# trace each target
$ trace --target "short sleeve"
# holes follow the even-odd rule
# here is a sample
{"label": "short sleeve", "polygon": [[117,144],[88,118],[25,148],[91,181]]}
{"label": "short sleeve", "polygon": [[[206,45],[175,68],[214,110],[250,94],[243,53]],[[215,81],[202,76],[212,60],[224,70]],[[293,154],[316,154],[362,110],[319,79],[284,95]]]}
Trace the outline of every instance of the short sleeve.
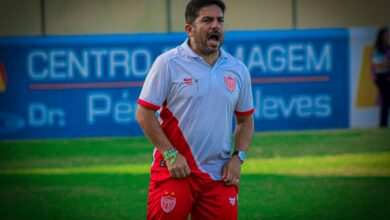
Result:
{"label": "short sleeve", "polygon": [[169,71],[168,64],[164,58],[158,57],[153,64],[146,78],[143,86],[137,103],[143,106],[154,110],[158,110],[166,99],[169,90],[170,84],[170,75]]}
{"label": "short sleeve", "polygon": [[242,78],[242,85],[240,91],[235,109],[235,113],[240,116],[244,116],[251,115],[254,111],[253,102],[253,98],[251,85],[251,81],[249,72],[247,68],[243,67]]}

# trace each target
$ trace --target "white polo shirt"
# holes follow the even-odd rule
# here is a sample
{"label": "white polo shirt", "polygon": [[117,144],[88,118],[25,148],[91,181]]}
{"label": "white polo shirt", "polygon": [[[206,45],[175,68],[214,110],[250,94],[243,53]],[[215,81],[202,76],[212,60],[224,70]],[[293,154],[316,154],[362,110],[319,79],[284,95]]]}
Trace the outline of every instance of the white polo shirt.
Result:
{"label": "white polo shirt", "polygon": [[[203,58],[199,56],[188,46],[188,38],[183,44],[159,56],[155,61],[147,76],[138,101],[140,105],[156,110],[160,110],[161,123],[165,132],[173,145],[180,151],[184,150],[177,147],[183,143],[176,143],[175,135],[183,135],[198,168],[202,171],[207,173],[215,180],[220,180],[222,167],[229,159],[232,146],[231,136],[234,112],[238,115],[251,115],[254,111],[250,75],[243,63],[221,49],[221,54],[214,66],[210,66]],[[164,129],[167,124],[178,122],[178,129]]]}

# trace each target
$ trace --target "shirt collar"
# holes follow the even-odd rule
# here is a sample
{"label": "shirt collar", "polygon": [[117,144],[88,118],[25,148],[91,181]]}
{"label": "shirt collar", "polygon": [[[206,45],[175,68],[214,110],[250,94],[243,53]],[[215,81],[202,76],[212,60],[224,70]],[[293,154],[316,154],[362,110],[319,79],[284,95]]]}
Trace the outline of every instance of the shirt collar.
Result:
{"label": "shirt collar", "polygon": [[[184,50],[187,55],[194,58],[196,57],[200,58],[202,57],[198,55],[189,47],[188,40],[189,42],[189,38],[187,38],[182,44],[181,46]],[[227,58],[227,54],[221,47],[220,49],[220,57],[218,59],[222,58],[226,59]]]}

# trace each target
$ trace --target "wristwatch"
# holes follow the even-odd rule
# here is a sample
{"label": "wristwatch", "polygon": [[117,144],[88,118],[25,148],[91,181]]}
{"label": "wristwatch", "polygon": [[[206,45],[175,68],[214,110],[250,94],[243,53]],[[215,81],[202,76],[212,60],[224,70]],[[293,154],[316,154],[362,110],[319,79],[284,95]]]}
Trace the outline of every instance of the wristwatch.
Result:
{"label": "wristwatch", "polygon": [[245,160],[246,158],[246,153],[243,151],[234,151],[232,156],[237,155],[241,162],[242,165]]}

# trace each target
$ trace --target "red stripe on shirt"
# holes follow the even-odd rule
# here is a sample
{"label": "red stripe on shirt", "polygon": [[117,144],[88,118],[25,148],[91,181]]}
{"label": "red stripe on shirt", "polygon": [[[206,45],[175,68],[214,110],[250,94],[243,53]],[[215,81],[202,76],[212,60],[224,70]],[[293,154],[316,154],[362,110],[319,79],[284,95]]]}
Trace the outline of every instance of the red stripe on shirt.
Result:
{"label": "red stripe on shirt", "polygon": [[235,114],[239,116],[248,116],[252,114],[253,112],[254,114],[254,108],[252,108],[252,109],[248,111],[242,112],[235,111]]}
{"label": "red stripe on shirt", "polygon": [[[179,152],[181,154],[185,157],[192,174],[199,175],[209,180],[212,179],[209,174],[201,171],[198,167],[196,163],[190,148],[179,126],[179,122],[173,115],[171,111],[164,105],[160,114],[160,116],[163,120],[161,125],[164,132],[167,137],[171,143]],[[162,167],[160,166],[161,160],[164,160],[162,155],[158,150],[154,156],[154,162],[152,166],[152,171],[151,180],[162,180],[170,177],[170,173],[158,172],[161,171],[167,171],[166,166]]]}
{"label": "red stripe on shirt", "polygon": [[149,102],[139,99],[138,99],[137,103],[143,106],[153,110],[159,110],[160,108],[160,106],[155,105]]}

